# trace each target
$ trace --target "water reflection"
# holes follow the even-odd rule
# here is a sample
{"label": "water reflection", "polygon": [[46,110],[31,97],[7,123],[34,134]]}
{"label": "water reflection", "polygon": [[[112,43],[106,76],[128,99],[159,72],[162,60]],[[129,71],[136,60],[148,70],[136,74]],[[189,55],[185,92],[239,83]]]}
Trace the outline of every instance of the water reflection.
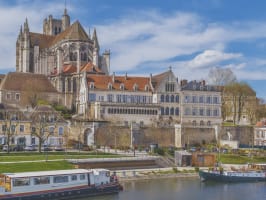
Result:
{"label": "water reflection", "polygon": [[179,199],[184,200],[196,200],[200,199],[209,200],[250,200],[252,199],[257,200],[261,200],[266,199],[266,182],[248,183],[233,183],[229,184],[225,183],[201,182],[198,178],[185,178],[181,179],[171,178],[169,179],[143,180],[141,180],[123,183],[124,190],[118,194],[86,198],[87,199],[78,199],[81,200],[164,200],[175,200]]}

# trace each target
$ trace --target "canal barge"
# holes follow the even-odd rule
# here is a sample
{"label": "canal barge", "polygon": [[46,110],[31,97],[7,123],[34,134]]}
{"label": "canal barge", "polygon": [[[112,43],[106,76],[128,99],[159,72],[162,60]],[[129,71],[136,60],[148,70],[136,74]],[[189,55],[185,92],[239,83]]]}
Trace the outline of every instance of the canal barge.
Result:
{"label": "canal barge", "polygon": [[199,170],[199,175],[201,179],[201,180],[206,181],[210,180],[214,181],[223,182],[253,182],[266,181],[266,165],[264,164],[255,164],[257,165],[252,165],[250,166],[246,169],[239,169],[231,168],[231,170],[224,170],[221,168],[217,169]]}
{"label": "canal barge", "polygon": [[0,199],[3,200],[56,200],[60,200],[73,199],[81,197],[85,197],[108,194],[117,193],[122,189],[115,174],[110,175],[110,171],[106,169],[73,169],[69,170],[43,171],[34,172],[14,173],[6,173],[0,174]]}

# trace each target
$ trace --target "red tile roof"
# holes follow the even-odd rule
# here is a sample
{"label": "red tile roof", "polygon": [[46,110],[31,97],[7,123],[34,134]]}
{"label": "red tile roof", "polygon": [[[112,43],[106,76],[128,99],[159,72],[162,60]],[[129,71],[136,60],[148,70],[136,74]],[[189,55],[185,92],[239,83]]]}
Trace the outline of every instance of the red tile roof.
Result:
{"label": "red tile roof", "polygon": [[63,68],[63,73],[67,74],[76,73],[77,71],[77,67],[70,64],[66,64],[68,65],[64,65]]}
{"label": "red tile roof", "polygon": [[100,69],[91,62],[86,63],[85,65],[81,66],[80,72],[81,71],[82,72],[87,71],[85,72],[96,73],[103,73]]}
{"label": "red tile roof", "polygon": [[[109,83],[112,84],[112,90],[121,90],[121,88],[120,88],[123,83],[124,87],[124,90],[129,91],[134,91],[134,86],[137,86],[137,91],[146,91],[146,89],[147,89],[150,91],[151,91],[150,80],[150,78],[146,77],[136,77],[120,76],[116,76],[110,75],[112,76],[100,75],[93,75],[89,74],[88,76],[87,74],[87,81],[89,89],[90,87],[90,83],[93,82],[94,84],[94,89],[97,90],[108,90],[108,87]],[[145,87],[149,86],[146,88]]]}

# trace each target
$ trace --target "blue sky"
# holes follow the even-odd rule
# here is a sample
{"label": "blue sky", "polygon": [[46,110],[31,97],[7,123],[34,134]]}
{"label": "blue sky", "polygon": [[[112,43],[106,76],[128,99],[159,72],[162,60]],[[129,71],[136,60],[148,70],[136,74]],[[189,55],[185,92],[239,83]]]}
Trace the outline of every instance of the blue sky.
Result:
{"label": "blue sky", "polygon": [[[111,49],[111,72],[123,74],[146,75],[159,73],[167,70],[170,65],[179,79],[197,80],[207,79],[209,70],[214,67],[229,68],[234,72],[238,80],[248,82],[257,93],[257,97],[266,99],[266,11],[266,1],[260,0],[140,0],[67,0],[66,4],[72,22],[78,19],[87,31],[96,28],[102,53],[105,49]],[[28,17],[30,31],[42,33],[42,20],[50,14],[57,18],[61,18],[65,4],[65,0],[37,0],[33,1],[27,0],[0,0],[0,73],[5,73],[9,71],[15,71],[15,44],[20,26]]]}

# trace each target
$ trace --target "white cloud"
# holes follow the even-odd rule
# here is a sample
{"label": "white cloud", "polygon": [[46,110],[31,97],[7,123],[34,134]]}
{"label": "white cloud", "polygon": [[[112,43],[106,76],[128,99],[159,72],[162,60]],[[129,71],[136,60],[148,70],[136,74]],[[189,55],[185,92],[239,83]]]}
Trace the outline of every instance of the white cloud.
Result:
{"label": "white cloud", "polygon": [[186,63],[186,66],[192,69],[197,68],[209,68],[217,65],[221,62],[223,61],[241,57],[241,54],[228,53],[220,52],[222,51],[210,50],[205,50],[204,52],[198,55],[192,60]]}

